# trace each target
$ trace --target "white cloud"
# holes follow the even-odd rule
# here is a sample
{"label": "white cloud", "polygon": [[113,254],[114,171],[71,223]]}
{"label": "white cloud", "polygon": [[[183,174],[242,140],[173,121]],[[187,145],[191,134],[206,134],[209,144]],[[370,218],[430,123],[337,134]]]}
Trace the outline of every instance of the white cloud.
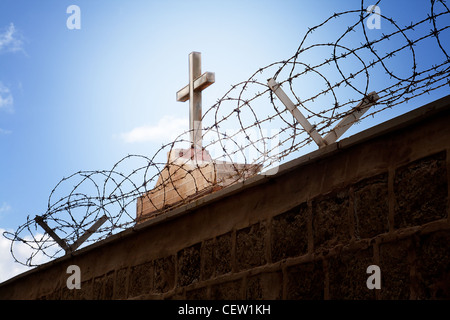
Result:
{"label": "white cloud", "polygon": [[10,210],[11,208],[12,207],[5,202],[4,201],[0,207],[0,214],[1,214]]}
{"label": "white cloud", "polygon": [[[7,230],[0,228],[0,282],[5,281],[17,275],[27,271],[31,269],[31,268],[23,265],[15,261],[11,253],[11,241],[3,236],[3,232]],[[36,253],[34,249],[24,243],[20,242],[15,242],[13,248],[14,252],[14,256],[21,262],[25,262],[31,255]],[[42,252],[38,252],[32,259],[33,264],[42,264],[49,261],[49,258],[45,256]],[[44,235],[40,234],[36,234],[34,238],[38,239]],[[31,236],[26,236],[24,240],[31,240]],[[12,232],[12,229],[7,231]]]}
{"label": "white cloud", "polygon": [[[0,228],[0,282],[2,282],[30,269],[30,268],[22,265],[16,262],[15,261],[10,252],[11,242],[2,235],[5,230]],[[23,247],[21,251],[25,250],[27,249]],[[19,245],[25,246],[23,243]]]}
{"label": "white cloud", "polygon": [[7,112],[12,113],[13,111],[13,97],[11,93],[9,88],[5,86],[0,81],[0,110],[3,110]]}
{"label": "white cloud", "polygon": [[176,118],[172,116],[164,116],[156,125],[150,126],[143,126],[137,127],[126,133],[123,133],[120,135],[123,140],[128,143],[143,142],[162,142],[168,143],[172,141],[177,138],[180,134],[188,130],[188,119],[184,118]]}
{"label": "white cloud", "polygon": [[0,135],[2,134],[7,135],[12,133],[12,131],[10,130],[8,130],[0,128]]}
{"label": "white cloud", "polygon": [[[9,26],[0,30],[0,53],[14,52],[23,51],[23,42],[15,27],[11,22]],[[14,111],[13,106],[13,97],[9,88],[4,85],[0,81],[0,110],[2,110],[11,113]],[[11,133],[6,130],[1,129],[0,134]]]}
{"label": "white cloud", "polygon": [[23,51],[23,41],[19,39],[19,36],[15,27],[13,23],[10,23],[9,27],[4,31],[0,33],[0,53],[5,52],[12,52]]}

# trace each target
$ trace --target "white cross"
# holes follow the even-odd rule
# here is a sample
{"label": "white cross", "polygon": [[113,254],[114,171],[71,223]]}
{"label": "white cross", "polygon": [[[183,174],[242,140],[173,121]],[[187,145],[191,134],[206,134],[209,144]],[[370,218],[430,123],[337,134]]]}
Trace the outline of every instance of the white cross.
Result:
{"label": "white cross", "polygon": [[210,72],[201,73],[201,52],[193,52],[189,54],[189,84],[177,92],[177,101],[185,102],[189,99],[190,105],[189,119],[190,129],[191,148],[202,149],[202,97],[201,92],[206,88],[215,82],[215,74]]}

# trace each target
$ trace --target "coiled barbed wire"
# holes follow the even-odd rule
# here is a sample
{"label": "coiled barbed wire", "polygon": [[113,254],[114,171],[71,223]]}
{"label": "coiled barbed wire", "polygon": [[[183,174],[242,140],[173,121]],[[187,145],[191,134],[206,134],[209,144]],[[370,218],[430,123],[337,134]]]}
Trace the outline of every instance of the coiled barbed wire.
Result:
{"label": "coiled barbed wire", "polygon": [[[152,156],[128,155],[116,163],[110,170],[80,171],[62,179],[50,193],[47,211],[39,216],[68,246],[65,251],[49,233],[43,232],[36,218],[30,218],[14,232],[4,232],[4,236],[11,241],[11,254],[18,263],[33,266],[70,252],[70,245],[76,242],[100,217],[106,217],[106,221],[84,244],[98,241],[182,204],[277,166],[280,162],[294,156],[311,142],[311,138],[274,95],[266,81],[272,77],[289,93],[295,104],[321,135],[329,133],[336,123],[352,112],[354,106],[375,89],[379,97],[376,105],[359,120],[375,116],[383,111],[400,105],[420,96],[439,89],[448,91],[450,84],[450,47],[450,10],[444,1],[430,0],[430,10],[422,19],[404,24],[373,10],[379,5],[380,0],[369,9],[362,0],[359,9],[335,13],[321,23],[307,30],[293,57],[260,68],[246,80],[234,85],[203,114],[202,123],[211,125],[203,127],[204,150],[199,152],[191,148],[185,132],[173,141],[164,145]],[[24,260],[15,253],[16,244],[24,244],[32,253]],[[374,15],[384,27],[378,30],[369,29],[365,22]],[[331,41],[313,41],[313,33],[324,39],[331,36]],[[122,172],[121,167],[128,167],[133,162],[131,173]],[[186,183],[190,183],[191,189],[186,190]]]}

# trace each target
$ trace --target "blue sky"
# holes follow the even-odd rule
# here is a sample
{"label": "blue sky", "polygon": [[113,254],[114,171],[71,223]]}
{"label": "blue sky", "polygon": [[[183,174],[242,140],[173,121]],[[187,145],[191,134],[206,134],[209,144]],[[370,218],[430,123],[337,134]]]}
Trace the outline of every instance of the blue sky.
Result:
{"label": "blue sky", "polygon": [[[46,211],[48,197],[52,189],[62,178],[80,170],[108,170],[119,160],[128,154],[153,155],[160,146],[188,128],[188,103],[177,102],[174,94],[188,83],[188,54],[193,51],[202,51],[202,69],[216,73],[216,82],[203,93],[203,106],[211,106],[234,84],[246,79],[258,69],[273,62],[291,58],[308,28],[320,23],[334,13],[360,7],[360,1],[265,1],[154,1],[142,0],[120,1],[116,0],[78,1],[49,0],[45,1],[1,0],[0,5],[0,231],[13,230],[26,221],[27,215],[33,217]],[[430,6],[419,1],[380,2],[382,14],[402,19],[406,23],[425,16]],[[401,106],[355,128],[356,132],[448,94],[448,88],[417,99],[405,106]],[[8,245],[1,238],[0,247],[0,282],[23,270],[11,262]],[[69,30],[65,23],[70,15],[65,11],[73,3],[81,8],[81,30]],[[422,59],[435,57],[433,52],[427,52]]]}

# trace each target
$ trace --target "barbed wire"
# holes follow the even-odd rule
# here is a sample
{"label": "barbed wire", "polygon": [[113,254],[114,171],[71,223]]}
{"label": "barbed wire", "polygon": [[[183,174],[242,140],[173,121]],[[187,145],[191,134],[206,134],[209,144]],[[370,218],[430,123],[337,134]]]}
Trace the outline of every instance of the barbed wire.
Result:
{"label": "barbed wire", "polygon": [[[139,155],[128,155],[117,162],[111,170],[80,171],[62,179],[50,193],[46,212],[36,218],[30,218],[14,232],[4,232],[4,236],[11,241],[11,254],[18,263],[33,266],[76,250],[74,245],[85,235],[93,234],[84,244],[98,241],[202,196],[211,193],[257,174],[270,174],[283,161],[293,156],[312,142],[311,137],[276,96],[268,84],[268,79],[275,79],[293,100],[295,105],[322,136],[330,133],[337,123],[355,111],[355,106],[375,90],[378,96],[376,103],[358,122],[438,89],[445,90],[450,86],[450,62],[448,42],[450,38],[450,10],[444,1],[430,1],[430,10],[423,18],[405,25],[381,14],[378,9],[380,0],[372,6],[366,6],[363,0],[359,9],[335,13],[321,23],[309,29],[301,40],[297,50],[289,59],[273,63],[259,69],[246,80],[234,85],[203,114],[202,123],[211,125],[203,127],[203,150],[194,149],[186,138],[190,132],[184,132],[173,141],[164,145],[150,157]],[[24,259],[16,251],[16,245],[24,245],[31,254]],[[42,222],[63,240],[64,249],[54,236],[42,230]],[[107,221],[96,230],[89,229],[103,216]],[[369,28],[368,19],[383,24],[382,28]],[[314,41],[313,34],[317,34],[321,41]],[[124,174],[130,166],[134,169]],[[330,36],[330,42],[322,41]]]}

